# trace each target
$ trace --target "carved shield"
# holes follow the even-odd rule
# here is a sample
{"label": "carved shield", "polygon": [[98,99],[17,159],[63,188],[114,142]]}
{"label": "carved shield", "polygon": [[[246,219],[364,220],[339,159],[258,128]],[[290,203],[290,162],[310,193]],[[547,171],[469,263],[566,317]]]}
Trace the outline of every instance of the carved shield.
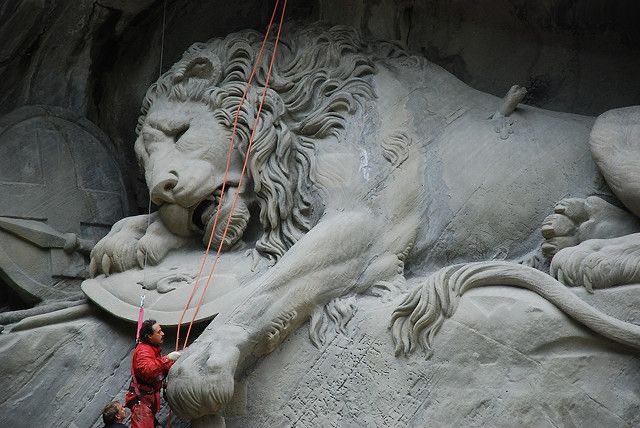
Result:
{"label": "carved shield", "polygon": [[[40,222],[61,234],[72,233],[83,239],[95,241],[105,235],[116,221],[129,213],[129,205],[123,178],[111,143],[104,133],[89,121],[61,108],[46,106],[27,106],[13,111],[0,119],[0,216],[28,225]],[[44,245],[37,246],[20,234],[0,227],[0,273],[5,284],[11,287],[28,303],[34,303],[57,295],[51,286],[58,278],[81,277],[86,269],[86,259],[82,254]]]}

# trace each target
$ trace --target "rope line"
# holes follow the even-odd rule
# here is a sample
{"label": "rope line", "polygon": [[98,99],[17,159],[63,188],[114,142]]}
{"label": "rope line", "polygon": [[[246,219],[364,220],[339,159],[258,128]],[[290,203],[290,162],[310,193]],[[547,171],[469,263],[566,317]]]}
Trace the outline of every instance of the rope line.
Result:
{"label": "rope line", "polygon": [[[158,79],[160,79],[162,74],[163,61],[164,41],[166,17],[166,0],[163,1],[163,15],[161,37],[161,43],[159,67],[159,75]],[[143,287],[138,314],[138,319],[136,331],[136,343],[135,347],[140,339],[140,332],[142,324],[144,320],[144,303],[146,295],[145,295]],[[141,395],[138,382],[136,378],[132,360],[131,371],[132,382],[136,396],[140,397]],[[149,193],[148,198],[149,198],[147,214],[147,230],[149,229],[151,221],[150,219],[151,215],[152,202],[151,199],[151,189],[148,189]],[[146,284],[146,268],[148,256],[148,252],[145,251],[142,269],[143,273],[143,284]],[[168,428],[171,426],[171,408],[168,415]]]}
{"label": "rope line", "polygon": [[[220,197],[206,250],[188,300],[183,310],[177,326],[176,350],[179,350],[180,330],[184,317],[194,296],[206,262],[219,219],[219,215],[223,204],[234,145],[240,111],[246,98],[256,73],[268,39],[280,0],[276,1],[261,47],[246,85],[235,115],[229,148],[226,167]],[[238,197],[238,192],[236,192],[223,234],[209,275],[200,299],[196,306],[185,337],[183,349],[187,346],[188,340],[193,324],[198,313],[209,285],[225,240]],[[242,171],[237,189],[241,188],[253,139],[266,94],[279,38],[286,6],[285,0],[281,15],[280,22],[265,86],[250,139],[248,145]]]}
{"label": "rope line", "polygon": [[163,60],[164,42],[165,31],[166,17],[166,0],[164,0],[163,3],[163,18],[162,23],[161,44],[160,56],[159,73],[159,78],[161,77],[162,73]]}
{"label": "rope line", "polygon": [[[165,31],[166,13],[166,0],[164,0],[163,5],[163,15],[161,35],[161,47],[160,51],[159,72],[159,80],[162,72],[163,62],[164,40]],[[149,198],[147,214],[147,226],[146,230],[148,231],[150,224],[151,220],[150,220],[152,204],[151,199],[151,189],[148,189],[149,193],[148,198]],[[145,250],[144,259],[142,268],[143,274],[143,283],[146,283],[146,269],[148,254]],[[141,296],[141,307],[145,297],[144,290]],[[138,332],[140,327],[138,326]],[[138,338],[136,336],[136,341]]]}
{"label": "rope line", "polygon": [[[262,110],[268,88],[274,62],[277,51],[285,10],[286,10],[287,0],[284,0],[283,7],[277,34],[273,50],[268,72],[260,103],[248,145],[240,178],[238,188],[241,188],[242,182],[245,174],[249,156],[255,133],[259,122],[260,114]],[[218,248],[208,279],[188,328],[183,348],[186,348],[188,338],[196,316],[203,302],[207,290],[216,267],[224,242],[239,195],[238,192],[236,192],[230,213],[228,217],[223,236]]]}

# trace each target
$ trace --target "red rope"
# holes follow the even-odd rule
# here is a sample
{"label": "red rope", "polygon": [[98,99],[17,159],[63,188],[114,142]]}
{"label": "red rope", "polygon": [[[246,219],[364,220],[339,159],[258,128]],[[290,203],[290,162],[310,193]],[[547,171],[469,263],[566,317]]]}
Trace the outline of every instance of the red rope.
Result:
{"label": "red rope", "polygon": [[[144,294],[141,298],[137,328],[136,333],[136,347],[139,341],[139,336],[144,317],[144,302],[145,298]],[[132,361],[131,370],[132,382],[136,396],[137,397],[141,396],[138,383],[135,374],[133,364],[133,359]]]}
{"label": "red rope", "polygon": [[[234,120],[225,172],[219,202],[215,215],[214,222],[205,252],[191,292],[183,310],[177,326],[176,347],[176,351],[179,350],[180,332],[181,325],[187,310],[192,301],[194,295],[210,250],[211,245],[218,221],[220,211],[223,204],[232,155],[234,147],[239,114],[255,75],[263,53],[276,13],[279,2],[279,0],[276,1],[260,50],[256,59],[250,76],[245,87],[243,95],[236,111]],[[185,339],[185,348],[190,330],[201,304],[198,304],[196,311],[191,321],[187,335]],[[227,230],[226,228],[221,242],[224,242]],[[234,204],[228,218],[230,218],[233,213]]]}
{"label": "red rope", "polygon": [[144,302],[145,298],[144,294],[141,298],[140,306],[139,310],[139,314],[136,333],[136,342],[138,342],[140,333],[141,326],[143,322],[144,316]]}
{"label": "red rope", "polygon": [[[242,170],[237,188],[241,189],[244,178],[251,148],[259,121],[261,112],[265,101],[271,75],[279,41],[285,12],[288,0],[284,0],[282,11],[277,34],[274,45],[268,72],[260,103],[250,138],[248,144]],[[213,265],[199,301],[188,328],[183,347],[186,348],[189,335],[198,312],[203,302],[204,298],[217,264],[228,230],[235,207],[240,193],[236,192],[232,206],[225,227],[224,232],[215,257]],[[212,229],[212,234],[214,233],[214,229]]]}

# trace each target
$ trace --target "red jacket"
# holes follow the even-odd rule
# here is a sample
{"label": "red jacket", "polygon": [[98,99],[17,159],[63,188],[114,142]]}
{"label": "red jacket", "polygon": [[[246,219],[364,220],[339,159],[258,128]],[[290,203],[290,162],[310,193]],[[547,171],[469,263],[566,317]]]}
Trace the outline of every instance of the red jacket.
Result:
{"label": "red jacket", "polygon": [[144,342],[140,342],[135,349],[133,354],[132,367],[141,395],[145,398],[152,394],[154,400],[144,400],[150,405],[153,412],[158,412],[160,405],[160,391],[162,387],[162,382],[167,375],[170,368],[174,363],[166,358],[161,356],[161,348]]}
{"label": "red jacket", "polygon": [[160,390],[162,386],[162,382],[168,373],[169,369],[175,363],[161,356],[161,348],[144,342],[140,342],[135,349],[133,356],[132,367],[138,383],[143,386],[150,386],[156,391]]}

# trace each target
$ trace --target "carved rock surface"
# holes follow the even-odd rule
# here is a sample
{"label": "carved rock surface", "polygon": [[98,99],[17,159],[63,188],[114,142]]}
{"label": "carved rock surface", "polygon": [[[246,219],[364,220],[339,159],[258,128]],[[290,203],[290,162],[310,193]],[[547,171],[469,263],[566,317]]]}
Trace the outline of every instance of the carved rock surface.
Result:
{"label": "carved rock surface", "polygon": [[[227,427],[293,426],[297,427],[440,426],[500,427],[609,426],[634,427],[640,423],[637,405],[640,381],[640,360],[630,350],[597,336],[567,319],[558,309],[531,292],[505,287],[492,287],[468,291],[454,316],[446,322],[434,342],[433,355],[429,358],[422,352],[396,359],[387,322],[398,301],[390,301],[381,306],[378,300],[367,298],[357,300],[358,310],[343,334],[329,333],[326,345],[317,350],[309,341],[307,325],[294,332],[279,348],[256,364],[237,380],[235,396],[225,411]],[[100,411],[112,398],[122,400],[128,384],[133,325],[119,322],[95,309],[79,317],[33,330],[0,334],[0,356],[4,360],[0,370],[0,425],[20,428],[39,426],[101,427]],[[640,320],[640,284],[599,291],[592,295],[578,290],[577,295],[611,315],[637,324]],[[173,347],[174,333],[169,328],[163,352]],[[174,415],[170,418],[172,427],[190,426]],[[166,425],[168,410],[165,404],[158,417]]]}
{"label": "carved rock surface", "polygon": [[[394,305],[360,302],[361,309],[348,326],[347,335],[337,335],[320,351],[310,345],[305,327],[297,331],[283,345],[247,372],[245,397],[240,384],[226,418],[229,426],[366,426],[377,425],[558,426],[638,426],[638,359],[626,350],[576,327],[541,299],[519,291],[480,290],[463,301],[456,317],[446,324],[435,343],[436,353],[429,361],[416,354],[406,359],[395,359],[386,325]],[[154,44],[145,39],[133,42],[139,34],[134,27],[120,43],[127,45],[129,55],[97,86],[92,72],[103,69],[115,55],[104,37],[121,33],[120,11],[128,18],[148,6],[149,2],[104,1],[100,2],[7,2],[0,7],[0,15],[13,17],[0,25],[0,63],[2,112],[25,103],[52,103],[83,113],[101,105],[99,116],[121,148],[132,134],[133,112],[138,110],[138,99],[154,72],[160,31],[153,36]],[[0,425],[5,426],[96,426],[100,410],[128,380],[126,355],[131,342],[130,327],[113,327],[114,319],[94,314],[82,319],[21,332],[6,332],[0,336],[1,369]],[[494,215],[499,207],[487,205],[484,190],[468,195],[470,209],[453,210],[454,220],[441,217],[437,235],[429,237],[436,245],[464,236],[477,225],[476,219]],[[579,48],[575,56],[554,53],[568,61],[558,65],[573,70],[566,82],[582,73],[583,79],[548,104],[576,111],[598,111],[590,92],[582,101],[570,101],[595,79],[586,76]],[[601,304],[614,316],[638,323],[637,288],[597,292],[591,304]],[[441,49],[442,44],[432,39],[421,47],[449,69],[465,75],[465,59],[455,42]],[[464,251],[502,258],[508,249],[480,245],[472,238],[451,254],[440,245],[441,259],[458,259]],[[431,147],[434,152],[452,157],[470,153],[467,149],[449,152],[440,148],[462,137],[466,142],[477,136],[472,127],[457,127],[457,136],[447,133]],[[532,77],[531,86],[541,85],[544,103],[545,82],[554,80],[558,70],[520,67],[520,76]],[[494,78],[495,62],[476,60],[481,48],[467,48],[476,62],[471,75],[488,66],[491,85],[512,85],[513,76]],[[564,168],[564,157],[588,164],[589,158],[567,153],[561,144],[576,140],[569,136],[558,145],[559,155],[546,157]],[[541,194],[567,194],[555,179],[529,184]],[[530,221],[516,235],[506,233],[507,244],[539,238]],[[588,182],[591,190],[599,186],[592,170],[586,175],[570,173],[569,190]],[[479,39],[454,17],[446,28],[463,28],[458,39],[463,46]],[[174,58],[194,40],[177,30],[172,42]],[[507,196],[505,209],[533,212],[532,207],[519,204]],[[367,9],[394,10],[390,1],[365,5]],[[534,153],[542,153],[535,139],[520,142]],[[195,14],[193,9],[176,4],[175,15]],[[530,9],[519,7],[514,14],[526,22]],[[413,26],[412,36],[439,34]],[[414,19],[410,10],[400,10],[395,19]],[[521,112],[528,117],[548,113],[526,108]],[[458,169],[446,177],[453,185],[460,177]],[[476,232],[480,238],[495,233],[490,227]],[[545,208],[536,203],[534,217],[544,216]],[[429,121],[413,126],[427,135]],[[486,193],[490,194],[505,190],[498,182]],[[527,61],[510,62],[509,73]],[[157,8],[147,18],[161,22]],[[446,119],[461,119],[453,107]],[[586,130],[591,119],[575,119]],[[633,63],[620,60],[614,50],[615,60],[633,69]],[[437,171],[442,165],[435,159],[428,166]],[[484,152],[485,160],[504,157]],[[490,225],[505,223],[499,215]],[[429,111],[418,102],[414,110]],[[519,53],[511,44],[505,51]],[[131,62],[143,64],[130,71]],[[515,177],[517,168],[504,174]],[[489,105],[480,99],[481,111]],[[519,192],[533,191],[516,185]],[[207,28],[188,21],[193,28]],[[553,36],[540,42],[545,47]],[[466,79],[479,88],[478,80]],[[403,9],[410,2],[397,2]],[[210,24],[205,13],[199,18]],[[154,51],[139,58],[141,51]],[[637,80],[625,79],[632,87]],[[633,98],[633,89],[624,94]]]}
{"label": "carved rock surface", "polygon": [[[294,29],[285,45],[294,47],[283,56],[275,74],[290,85],[275,86],[259,123],[275,132],[263,132],[252,148],[259,155],[251,159],[252,190],[259,201],[261,237],[247,243],[278,262],[229,294],[213,322],[173,368],[168,377],[168,398],[176,413],[193,419],[196,426],[223,408],[243,390],[234,386],[234,380],[282,341],[307,319],[318,326],[317,309],[351,293],[376,292],[375,287],[391,287],[421,274],[449,264],[480,259],[514,259],[530,256],[541,243],[539,225],[559,199],[568,194],[607,193],[588,152],[587,140],[592,118],[552,112],[524,106],[506,118],[493,115],[500,101],[468,87],[442,69],[380,41],[365,48],[358,33],[346,27],[327,28],[319,25]],[[144,100],[135,144],[154,203],[174,206],[173,213],[197,213],[191,230],[200,231],[214,223],[211,198],[222,186],[227,141],[224,137],[247,76],[230,71],[257,51],[256,33],[239,33],[192,47],[150,90]],[[510,372],[521,371],[523,353],[527,364],[543,349],[551,347],[560,360],[577,352],[590,356],[602,347],[574,340],[562,316],[551,323],[528,318],[535,311],[526,306],[503,305],[513,295],[510,291],[484,308],[496,317],[496,325],[479,335],[491,344],[474,344],[476,355],[488,354],[510,337],[516,342],[505,349],[506,359],[489,358],[497,372],[473,378],[469,352],[462,350],[472,341],[466,332],[445,347],[445,360],[469,372],[463,382],[420,370],[434,390],[442,384],[463,388],[471,377],[479,385],[489,384],[490,377],[523,379],[555,373],[554,365],[518,377]],[[98,245],[107,251],[92,255],[94,266],[101,262],[104,275],[134,267],[144,240],[164,241],[160,231],[169,235],[177,232],[152,214],[145,230],[125,229],[131,244],[123,251],[117,228]],[[352,385],[344,394],[364,409],[347,424],[377,414],[358,393],[361,385]],[[468,409],[451,406],[452,396],[445,411],[434,406],[435,420],[443,422],[470,414]],[[239,151],[246,150],[253,109],[247,106],[241,113]],[[507,418],[528,425],[533,419],[516,399]],[[397,392],[408,378],[393,374],[384,377],[384,390]],[[474,335],[485,320],[469,308],[461,308]],[[348,72],[327,81],[343,90],[321,85],[305,92],[312,79],[327,80],[321,73],[337,73]],[[108,280],[101,276],[94,284],[132,286],[126,272]],[[317,371],[321,379],[346,363],[338,358]],[[329,39],[331,44],[321,66],[314,62],[320,55],[319,43]],[[337,325],[351,318],[345,306],[333,312]],[[318,170],[318,199],[306,193],[314,185],[310,170]],[[421,404],[394,422],[413,423]],[[405,372],[417,356],[390,362]],[[322,408],[309,416],[309,424],[315,424],[329,411]],[[373,304],[367,308],[386,321],[390,316]],[[351,355],[361,341],[357,337],[351,345],[338,345]],[[292,406],[293,415],[309,408],[303,400]],[[297,389],[280,378],[277,387],[289,392]],[[372,425],[393,424],[393,420],[370,420]],[[248,222],[248,210],[238,231],[242,235]],[[361,373],[366,391],[373,377]],[[482,425],[475,417],[458,424]],[[243,189],[239,179],[231,178],[231,186]],[[356,331],[367,336],[366,322]],[[330,387],[345,385],[353,375]],[[536,393],[553,388],[545,383]],[[258,98],[249,93],[248,106]],[[525,395],[530,390],[519,387],[518,394]],[[558,376],[574,373],[561,368]],[[590,415],[580,409],[577,419]],[[307,367],[294,380],[313,370]],[[273,386],[265,379],[258,384]]]}
{"label": "carved rock surface", "polygon": [[555,110],[594,115],[615,107],[637,104],[640,96],[640,83],[632,77],[640,64],[637,50],[640,43],[640,28],[636,23],[640,14],[640,4],[631,0],[605,4],[598,0],[567,1],[545,0],[530,2],[515,0],[480,0],[473,2],[453,2],[446,0],[424,0],[408,1],[386,0],[371,1],[351,0],[321,0],[318,7],[320,18],[331,22],[352,25],[377,38],[404,41],[412,50],[417,51],[477,89],[501,96],[516,82],[529,90],[525,103]]}
{"label": "carved rock surface", "polygon": [[[609,426],[632,427],[640,423],[637,401],[640,381],[640,359],[629,350],[600,337],[571,322],[552,305],[530,292],[504,287],[493,287],[470,291],[461,302],[456,314],[446,322],[436,337],[431,359],[419,351],[408,357],[395,358],[387,323],[394,304],[376,307],[360,299],[358,312],[348,325],[346,334],[333,334],[324,348],[316,349],[308,342],[306,326],[296,332],[275,351],[249,370],[237,386],[236,396],[227,411],[226,422],[228,427],[289,426],[303,427],[426,426],[491,426],[506,427]],[[578,295],[613,316],[637,323],[640,319],[638,285],[600,291],[592,296],[580,289]]]}
{"label": "carved rock surface", "polygon": [[82,315],[69,320],[38,328],[0,334],[0,355],[2,359],[0,370],[0,425],[7,427],[86,427],[91,425],[101,413],[104,406],[117,395],[129,378],[130,355],[134,345],[130,325],[114,322],[113,318],[89,309]]}

